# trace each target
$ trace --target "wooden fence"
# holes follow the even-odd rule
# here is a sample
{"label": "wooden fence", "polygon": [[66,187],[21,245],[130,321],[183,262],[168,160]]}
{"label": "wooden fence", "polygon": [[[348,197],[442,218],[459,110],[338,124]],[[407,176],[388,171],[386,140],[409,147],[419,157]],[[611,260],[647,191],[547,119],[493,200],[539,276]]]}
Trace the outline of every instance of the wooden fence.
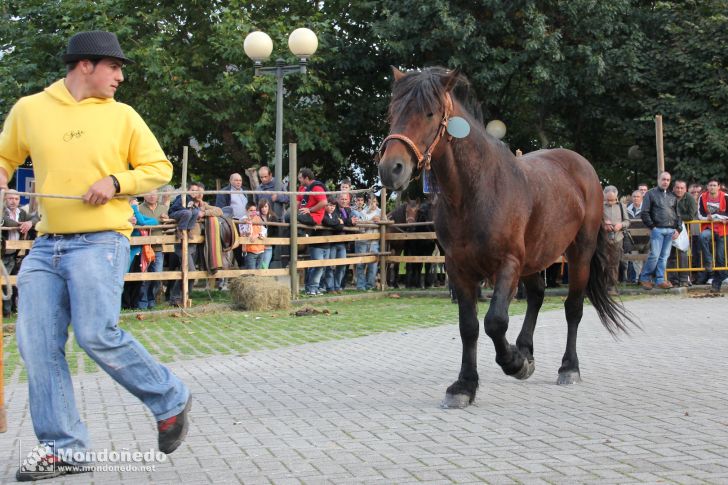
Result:
{"label": "wooden fence", "polygon": [[[221,269],[214,272],[203,270],[190,271],[185,263],[190,244],[199,244],[201,249],[205,241],[204,236],[194,236],[188,239],[186,231],[182,231],[181,240],[174,234],[150,236],[132,236],[129,243],[133,246],[150,245],[161,245],[164,253],[175,252],[175,245],[179,245],[181,269],[174,271],[126,273],[123,281],[181,281],[183,306],[189,306],[188,284],[189,280],[231,278],[246,275],[281,277],[290,277],[292,293],[296,299],[299,273],[308,268],[362,264],[378,262],[381,288],[386,289],[386,264],[392,262],[444,262],[444,256],[391,256],[386,249],[388,240],[421,239],[435,239],[435,232],[405,233],[388,233],[386,227],[391,226],[408,226],[408,224],[393,224],[385,218],[379,223],[371,223],[363,224],[364,228],[345,228],[347,233],[338,235],[295,237],[273,237],[257,240],[255,244],[262,244],[268,246],[290,246],[291,254],[298,253],[299,247],[307,245],[370,240],[380,240],[380,251],[376,253],[354,253],[344,258],[316,260],[300,260],[292,257],[288,268],[258,269]],[[32,246],[33,240],[9,240],[4,237],[3,248],[7,250],[29,251]],[[159,226],[135,226],[139,229],[174,229],[175,225],[168,224]],[[315,227],[297,226],[303,229],[315,232],[320,226]],[[9,277],[10,284],[15,286],[18,278],[14,275]],[[16,228],[0,228],[4,233]],[[377,232],[360,232],[366,229],[375,229]],[[2,284],[6,283],[3,277]],[[279,223],[275,225],[288,225]]]}
{"label": "wooden fence", "polygon": [[[390,254],[388,246],[389,241],[414,240],[429,240],[436,239],[435,232],[397,232],[387,231],[387,227],[406,227],[419,224],[394,224],[385,218],[379,223],[367,224],[368,229],[376,228],[378,232],[358,232],[363,229],[347,228],[348,233],[339,235],[296,237],[279,237],[262,239],[257,243],[272,246],[291,246],[291,253],[298,252],[298,247],[314,244],[376,240],[380,240],[380,249],[379,253],[351,254],[345,258],[316,260],[299,260],[292,258],[289,267],[283,268],[247,270],[243,269],[221,269],[213,273],[202,270],[191,271],[182,262],[180,270],[149,273],[126,273],[124,281],[169,281],[180,280],[182,284],[182,301],[185,306],[189,305],[188,284],[189,280],[206,279],[232,278],[243,275],[252,275],[278,277],[290,277],[292,292],[295,298],[297,293],[299,273],[308,268],[362,264],[379,262],[380,289],[386,289],[386,267],[388,263],[444,263],[444,256],[403,256]],[[195,236],[188,240],[184,231],[180,241],[174,234],[159,236],[132,236],[130,245],[162,245],[164,252],[174,252],[175,243],[181,246],[181,261],[186,261],[190,244],[204,244],[204,236]],[[2,242],[5,249],[25,251],[30,250],[33,240],[6,240]],[[691,255],[688,267],[670,267],[667,271],[700,271],[704,269],[702,259],[697,261]],[[645,240],[649,240],[649,228],[637,227],[630,230],[633,237]],[[624,254],[625,261],[643,261],[648,257],[646,252]],[[175,228],[174,224],[163,226],[137,226],[141,229],[159,228]],[[16,285],[16,276],[10,276],[10,285]],[[701,221],[689,221],[689,225]],[[724,247],[719,249],[726,251],[725,238]],[[4,232],[12,228],[2,228]],[[728,269],[723,267],[715,269]]]}

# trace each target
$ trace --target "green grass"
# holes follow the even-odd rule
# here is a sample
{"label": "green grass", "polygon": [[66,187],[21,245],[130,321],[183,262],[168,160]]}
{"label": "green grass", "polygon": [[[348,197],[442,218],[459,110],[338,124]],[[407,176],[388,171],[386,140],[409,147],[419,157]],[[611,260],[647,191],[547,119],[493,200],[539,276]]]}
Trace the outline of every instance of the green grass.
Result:
{"label": "green grass", "polygon": [[[382,297],[324,301],[315,297],[305,302],[305,306],[325,313],[306,316],[294,316],[293,312],[303,307],[295,307],[289,311],[249,312],[231,310],[224,306],[226,293],[213,292],[215,305],[196,307],[194,312],[151,313],[123,312],[119,326],[132,333],[156,358],[163,362],[217,355],[238,355],[261,349],[271,349],[300,344],[358,337],[378,333],[429,327],[457,323],[457,307],[444,297],[420,297],[403,290],[400,298]],[[26,380],[12,331],[6,331],[4,342],[4,375],[7,380],[17,372],[20,380]],[[98,366],[80,349],[71,335],[66,351],[72,373],[99,371]],[[547,297],[541,311],[562,308],[562,297]],[[510,308],[510,315],[525,313],[525,302],[514,301]],[[207,292],[193,292],[193,301],[200,302],[207,300]],[[488,302],[481,302],[478,307],[481,320],[487,310]],[[142,320],[137,319],[138,314],[144,315]]]}

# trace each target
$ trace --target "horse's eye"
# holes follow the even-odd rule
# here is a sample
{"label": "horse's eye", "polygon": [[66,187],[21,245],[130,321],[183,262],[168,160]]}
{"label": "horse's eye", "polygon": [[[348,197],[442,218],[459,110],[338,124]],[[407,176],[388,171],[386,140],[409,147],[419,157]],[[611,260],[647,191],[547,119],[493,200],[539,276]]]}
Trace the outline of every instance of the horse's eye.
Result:
{"label": "horse's eye", "polygon": [[433,117],[433,113],[431,112],[427,114],[428,119],[429,118]]}

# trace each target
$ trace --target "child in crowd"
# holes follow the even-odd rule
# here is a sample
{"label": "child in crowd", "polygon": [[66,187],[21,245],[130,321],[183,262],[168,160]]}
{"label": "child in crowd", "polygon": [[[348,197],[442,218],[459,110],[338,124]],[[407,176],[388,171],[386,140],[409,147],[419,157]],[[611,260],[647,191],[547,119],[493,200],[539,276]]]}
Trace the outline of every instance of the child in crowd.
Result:
{"label": "child in crowd", "polygon": [[249,234],[247,238],[245,261],[245,269],[262,269],[263,258],[265,247],[259,240],[266,238],[262,230],[266,227],[262,225],[262,220],[258,214],[255,202],[248,202],[246,209],[248,218]]}

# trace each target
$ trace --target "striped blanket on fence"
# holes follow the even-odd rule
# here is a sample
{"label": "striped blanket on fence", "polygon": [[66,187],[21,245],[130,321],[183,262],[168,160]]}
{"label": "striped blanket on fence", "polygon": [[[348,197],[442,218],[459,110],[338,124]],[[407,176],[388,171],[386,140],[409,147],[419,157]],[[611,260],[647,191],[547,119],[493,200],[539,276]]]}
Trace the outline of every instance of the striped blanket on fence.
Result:
{"label": "striped blanket on fence", "polygon": [[221,231],[219,217],[205,217],[205,259],[208,272],[215,274],[214,273],[223,268],[223,264],[224,260],[223,255],[223,250],[221,240]]}
{"label": "striped blanket on fence", "polygon": [[232,219],[224,217],[205,217],[205,258],[208,272],[213,273],[224,267],[224,262],[223,253],[230,251],[240,245],[240,243],[237,226]]}

